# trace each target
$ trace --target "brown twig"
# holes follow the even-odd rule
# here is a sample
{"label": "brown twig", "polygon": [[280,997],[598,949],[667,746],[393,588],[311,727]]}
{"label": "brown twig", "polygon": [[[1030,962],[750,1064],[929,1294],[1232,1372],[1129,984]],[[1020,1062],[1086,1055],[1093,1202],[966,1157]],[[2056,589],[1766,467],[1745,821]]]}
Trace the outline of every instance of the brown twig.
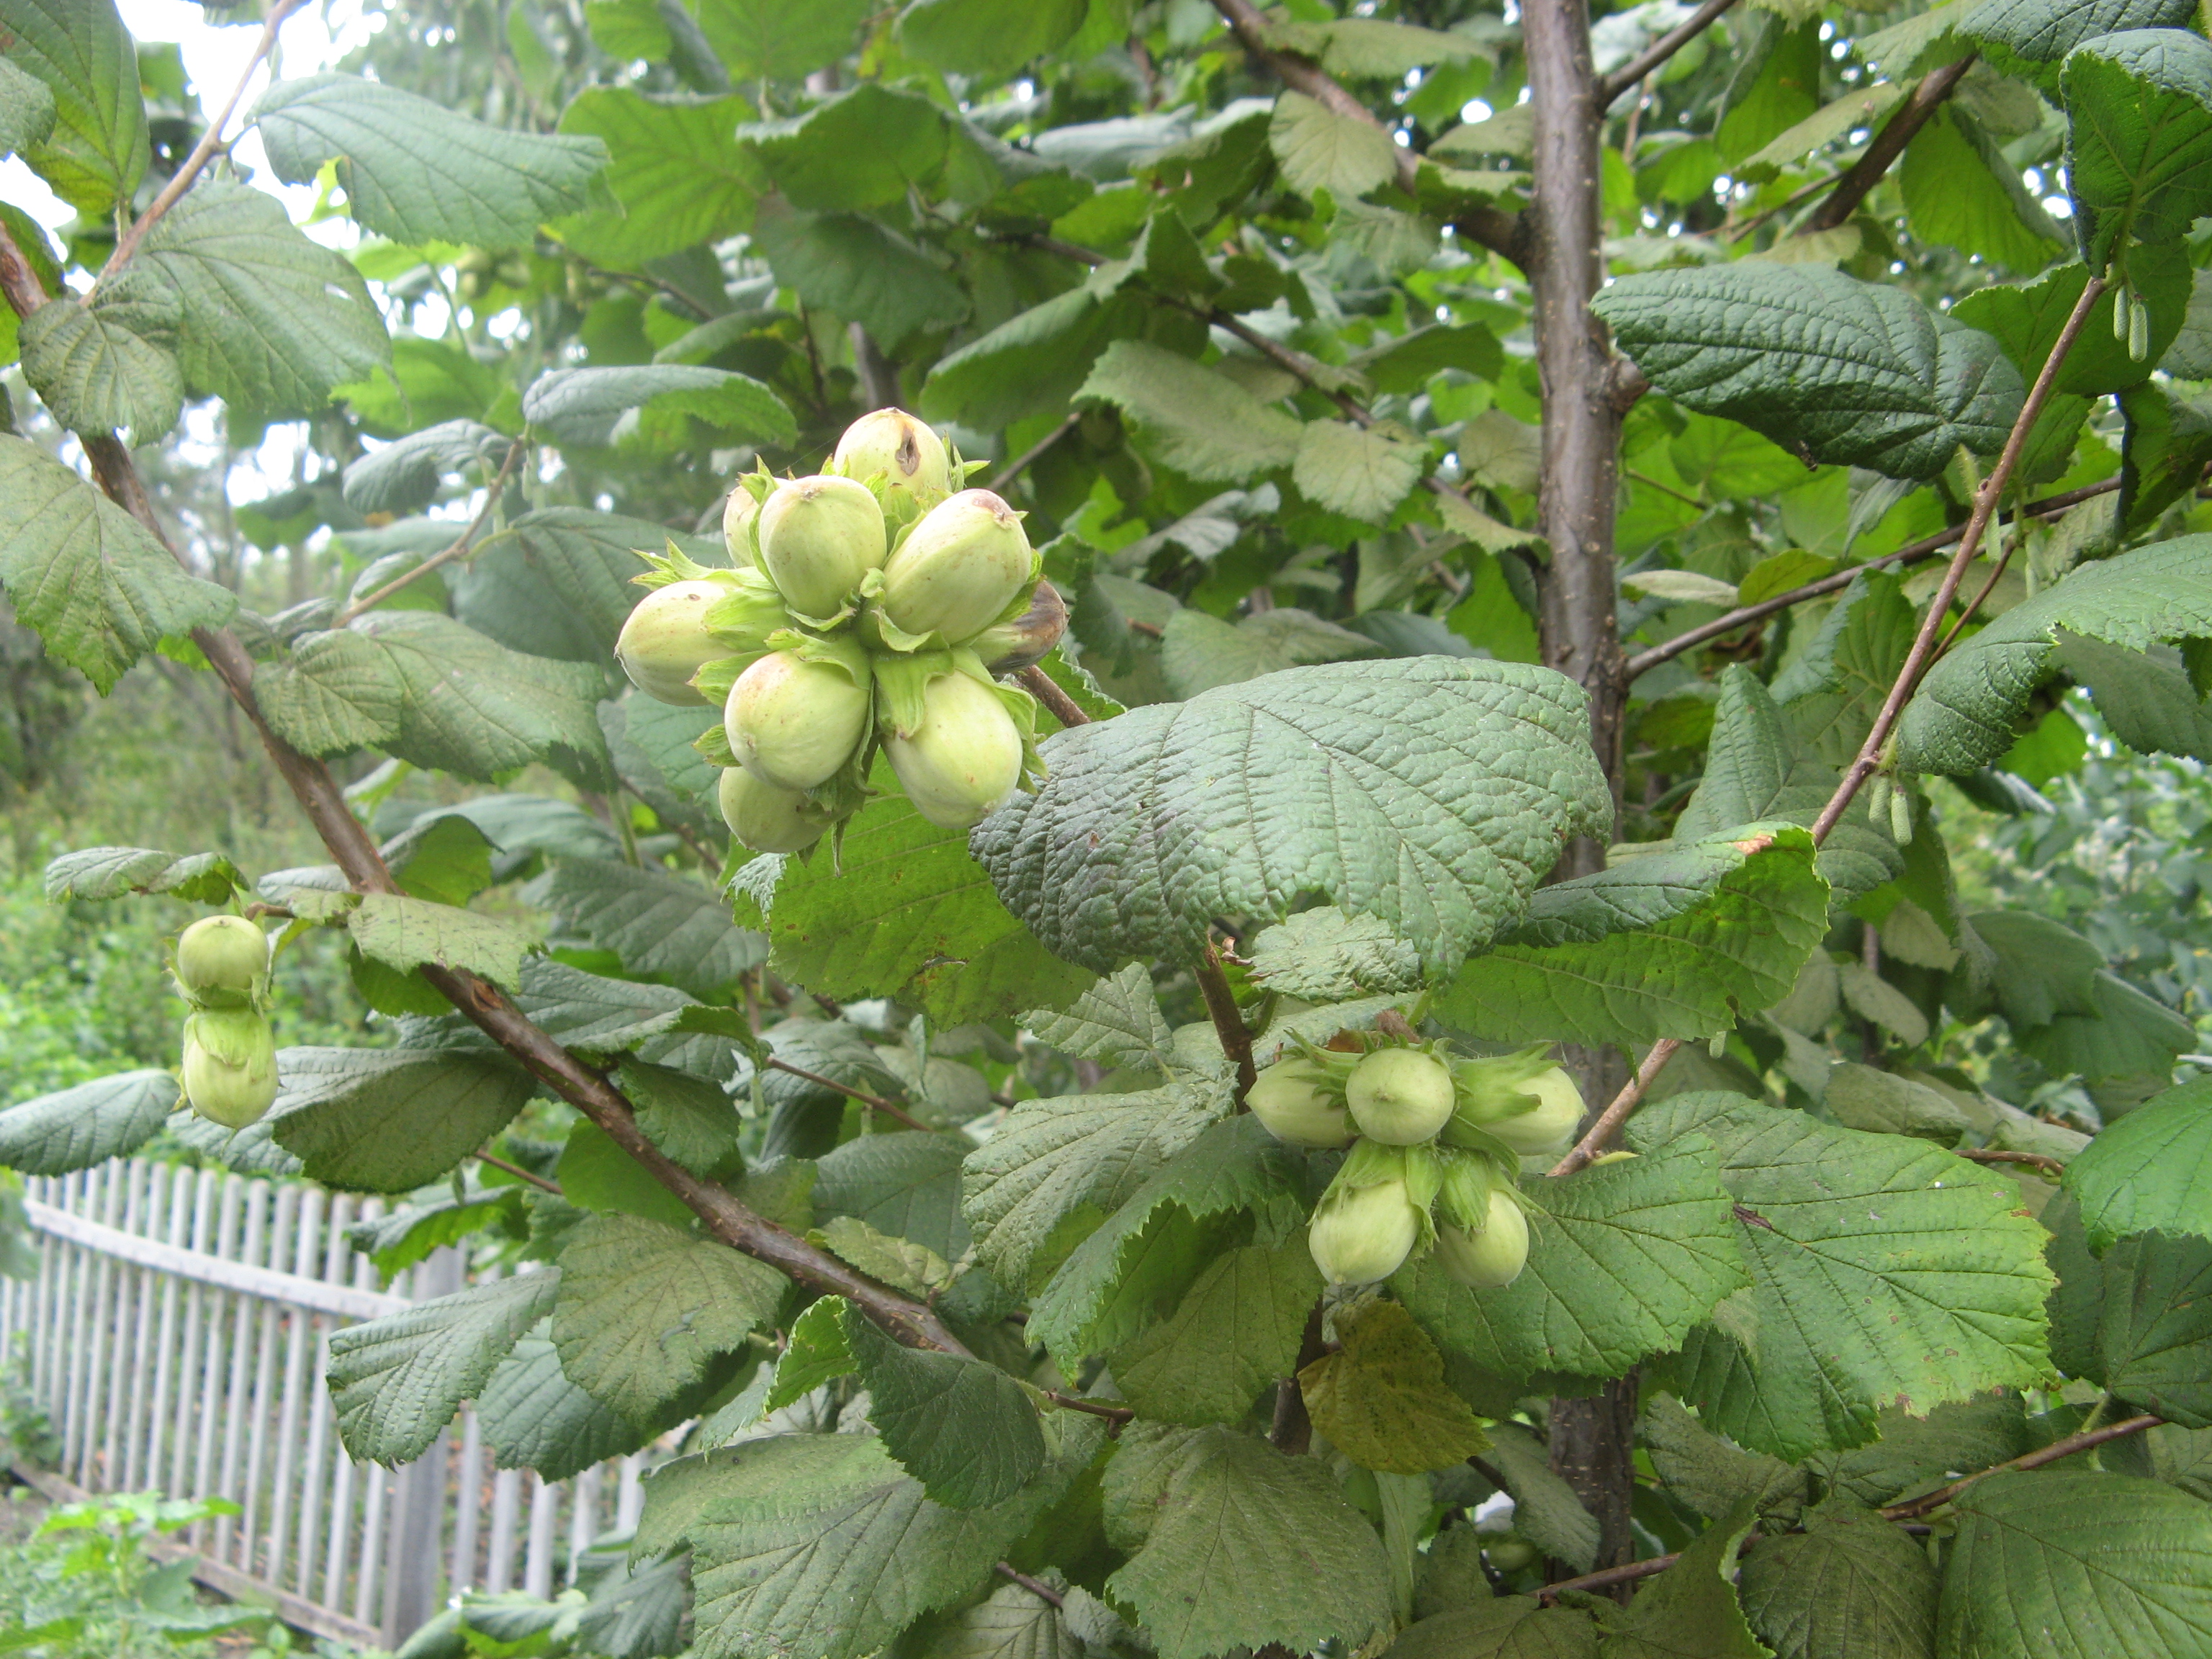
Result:
{"label": "brown twig", "polygon": [[1209,940],[1194,970],[1209,1014],[1224,1052],[1234,1065],[1238,1080],[1235,1096],[1240,1108],[1245,1093],[1256,1079],[1251,1045],[1251,1037],[1221,966],[1219,953]]}
{"label": "brown twig", "polygon": [[1000,493],[1078,425],[1082,416],[1079,412],[1072,412],[1048,434],[996,474],[985,487],[994,494]]}
{"label": "brown twig", "polygon": [[1047,1389],[1044,1396],[1058,1407],[1102,1418],[1113,1425],[1116,1430],[1135,1418],[1133,1408]]}
{"label": "brown twig", "polygon": [[1571,1590],[1589,1591],[1611,1588],[1654,1576],[1672,1566],[1680,1558],[1680,1552],[1643,1559],[1544,1585],[1535,1594],[1548,1605],[1560,1592]]}
{"label": "brown twig", "polygon": [[1860,786],[1878,769],[1882,750],[1905,708],[1936,658],[1937,634],[2016,467],[2030,432],[2049,397],[2063,362],[2109,282],[2103,276],[2090,277],[2043,365],[1995,466],[1978,488],[1966,526],[1915,639],[1913,646],[1858,754],[1812,828],[1815,845],[1823,842],[1848,809]]}
{"label": "brown twig", "polygon": [[499,504],[507,478],[527,447],[526,440],[519,437],[511,443],[497,472],[488,489],[483,506],[456,540],[441,551],[344,608],[331,623],[332,629],[339,629],[430,572],[465,556]]}
{"label": "brown twig", "polygon": [[[1963,524],[1750,605],[1741,606],[1628,659],[1625,670],[1631,680],[1695,647],[1801,603],[1845,588],[1861,572],[1923,562],[1963,539],[1966,526]],[[2023,517],[2046,517],[2120,489],[2121,478],[2116,477],[2038,501],[2003,515],[2005,522],[2016,522]]]}
{"label": "brown twig", "polygon": [[[833,1255],[762,1215],[717,1183],[703,1180],[669,1158],[639,1127],[630,1103],[602,1073],[581,1062],[526,1017],[499,988],[471,973],[426,963],[421,969],[427,981],[520,1066],[598,1127],[703,1222],[714,1238],[777,1269],[809,1291],[846,1297],[881,1328],[907,1345],[963,1355],[969,1351],[933,1308],[861,1273]],[[301,754],[268,726],[252,691],[254,662],[229,630],[201,628],[191,635],[244,715],[354,891],[396,895],[400,890],[368,830],[353,814],[337,783],[324,763]],[[100,487],[182,563],[165,533],[129,452],[111,434],[80,434]],[[5,295],[20,313],[46,301],[27,267],[22,280],[7,279]],[[0,253],[21,256],[10,242]]]}
{"label": "brown twig", "polygon": [[479,1151],[471,1155],[479,1163],[504,1173],[557,1197],[563,1195],[562,1188],[556,1183],[488,1152]]}
{"label": "brown twig", "polygon": [[1656,1041],[1633,1076],[1586,1132],[1548,1172],[1548,1176],[1555,1178],[1571,1175],[1589,1164],[1601,1152],[1605,1144],[1638,1106],[1646,1091],[1681,1043],[1670,1038]]}
{"label": "brown twig", "polygon": [[2166,1419],[2148,1413],[2075,1434],[2044,1448],[1972,1474],[1923,1496],[1887,1506],[1879,1511],[1886,1520],[1909,1520],[1928,1513],[1947,1504],[1971,1486],[1996,1473],[2032,1470],[2082,1451],[2161,1425]]}
{"label": "brown twig", "polygon": [[1032,665],[1018,671],[1015,677],[1054,716],[1065,729],[1091,723],[1091,718],[1040,667]]}
{"label": "brown twig", "polygon": [[[1245,52],[1289,88],[1311,98],[1338,116],[1360,121],[1380,131],[1388,131],[1367,106],[1316,65],[1270,45],[1267,21],[1249,0],[1212,0]],[[1472,208],[1452,222],[1456,232],[1518,265],[1524,258],[1525,233],[1519,219],[1494,207]],[[1393,139],[1396,180],[1409,195],[1415,192],[1422,156]]]}
{"label": "brown twig", "polygon": [[854,1100],[911,1129],[927,1131],[930,1127],[909,1115],[889,1100],[817,1073],[798,1066],[774,1055],[766,1061],[769,1067],[792,1075]]}
{"label": "brown twig", "polygon": [[1601,108],[1608,107],[1620,95],[1666,63],[1736,3],[1738,0],[1705,0],[1705,3],[1675,29],[1661,37],[1626,65],[1599,80],[1597,92]]}
{"label": "brown twig", "polygon": [[1031,1576],[1019,1571],[1006,1561],[996,1562],[994,1570],[1003,1577],[1030,1592],[1054,1607],[1058,1608],[1064,1605],[1064,1596],[1059,1592]]}
{"label": "brown twig", "polygon": [[27,318],[48,300],[33,270],[3,222],[0,222],[0,294],[20,317]]}
{"label": "brown twig", "polygon": [[1858,161],[1840,177],[1829,196],[1795,233],[1801,236],[1838,228],[1846,222],[1976,62],[1978,55],[1970,52],[1965,58],[1929,73],[1870,142]]}
{"label": "brown twig", "polygon": [[306,0],[279,0],[269,14],[261,33],[227,102],[176,173],[143,215],[124,232],[85,298],[88,304],[100,285],[130,262],[147,235],[193,185],[222,143],[222,134],[239,106],[253,76],[274,48],[283,24],[304,3]]}
{"label": "brown twig", "polygon": [[1956,1155],[1977,1163],[2019,1164],[2036,1168],[2054,1176],[2063,1173],[2066,1166],[2065,1161],[2054,1156],[1992,1148],[1954,1148]]}

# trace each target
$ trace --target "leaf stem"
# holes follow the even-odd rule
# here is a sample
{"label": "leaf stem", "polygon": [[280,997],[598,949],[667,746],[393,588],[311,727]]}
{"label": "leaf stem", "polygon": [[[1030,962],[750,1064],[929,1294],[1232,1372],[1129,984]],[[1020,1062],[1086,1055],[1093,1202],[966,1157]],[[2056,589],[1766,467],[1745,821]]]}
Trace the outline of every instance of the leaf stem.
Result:
{"label": "leaf stem", "polygon": [[1235,1097],[1241,1111],[1244,1096],[1256,1079],[1249,1033],[1220,963],[1220,956],[1210,940],[1193,970],[1224,1053],[1234,1065],[1238,1080]]}
{"label": "leaf stem", "polygon": [[929,1131],[930,1126],[912,1116],[887,1098],[875,1095],[821,1073],[802,1068],[772,1054],[766,1062],[769,1068],[778,1070],[854,1100],[913,1130]]}
{"label": "leaf stem", "polygon": [[1883,1508],[1879,1513],[1889,1520],[1910,1520],[1938,1509],[1972,1486],[1998,1472],[2033,1470],[2071,1455],[2163,1425],[2166,1419],[2147,1413],[2100,1426],[2092,1426],[2039,1449],[1973,1474],[1926,1495]]}
{"label": "leaf stem", "polygon": [[264,28],[226,103],[182,165],[142,216],[125,230],[84,299],[88,305],[102,283],[128,264],[149,232],[191,188],[222,143],[222,137],[258,70],[274,50],[283,24],[305,3],[305,0],[277,0],[264,22]]}
{"label": "leaf stem", "polygon": [[1956,1155],[1977,1163],[2019,1164],[2039,1169],[2055,1176],[2062,1173],[2066,1166],[2064,1160],[2049,1155],[1991,1148],[1954,1148]]}
{"label": "leaf stem", "polygon": [[995,1571],[1012,1583],[1020,1586],[1056,1609],[1064,1606],[1064,1596],[1036,1577],[1020,1571],[1005,1560],[995,1564]]}
{"label": "leaf stem", "polygon": [[1594,1161],[1607,1141],[1638,1104],[1646,1091],[1680,1044],[1678,1040],[1665,1037],[1655,1042],[1634,1075],[1585,1133],[1548,1172],[1549,1177],[1557,1178],[1573,1174]]}
{"label": "leaf stem", "polygon": [[1838,228],[1849,219],[1978,58],[1971,52],[1965,58],[1927,74],[1868,146],[1858,161],[1840,177],[1831,194],[1795,233],[1798,237]]}
{"label": "leaf stem", "polygon": [[343,628],[353,620],[430,572],[461,558],[469,552],[476,538],[496,509],[511,472],[528,446],[526,438],[517,438],[511,442],[496,475],[488,488],[483,504],[459,537],[447,547],[344,608],[331,624],[333,629]]}
{"label": "leaf stem", "polygon": [[562,1188],[556,1183],[488,1152],[480,1151],[471,1155],[479,1163],[504,1173],[557,1197],[563,1195]]}
{"label": "leaf stem", "polygon": [[1001,493],[1079,424],[1081,418],[1079,412],[1072,412],[1043,438],[997,473],[985,487],[994,494]]}
{"label": "leaf stem", "polygon": [[1091,718],[1039,666],[1033,665],[1018,671],[1015,678],[1066,728],[1091,723]]}
{"label": "leaf stem", "polygon": [[1676,28],[1662,36],[1638,56],[1609,75],[1599,79],[1597,103],[1601,110],[1608,107],[1620,95],[1673,58],[1736,3],[1737,0],[1705,0],[1705,3]]}

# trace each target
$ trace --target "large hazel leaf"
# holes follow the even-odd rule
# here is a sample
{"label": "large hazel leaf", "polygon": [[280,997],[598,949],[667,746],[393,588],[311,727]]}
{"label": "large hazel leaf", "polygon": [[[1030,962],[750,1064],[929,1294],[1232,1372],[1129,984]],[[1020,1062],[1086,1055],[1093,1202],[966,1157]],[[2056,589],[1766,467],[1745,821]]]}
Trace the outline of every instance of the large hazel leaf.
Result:
{"label": "large hazel leaf", "polygon": [[702,996],[723,988],[763,959],[761,937],[732,924],[728,911],[708,886],[667,872],[635,867],[614,860],[566,859],[528,890],[532,900],[558,914],[597,945],[615,951],[630,971],[670,981]]}
{"label": "large hazel leaf", "polygon": [[2068,1164],[2063,1185],[2080,1205],[2082,1221],[2093,1249],[2104,1249],[2119,1237],[2154,1231],[2212,1238],[2212,1083],[2200,1080],[2164,1092],[2105,1128]]}
{"label": "large hazel leaf", "polygon": [[540,375],[522,395],[524,417],[559,444],[606,446],[656,416],[692,415],[747,443],[789,443],[796,434],[790,409],[765,384],[733,371],[679,364],[553,368]]}
{"label": "large hazel leaf", "polygon": [[758,112],[746,98],[657,100],[626,88],[595,87],[580,91],[562,112],[559,127],[563,135],[602,140],[611,155],[604,179],[618,205],[573,216],[555,228],[563,242],[587,258],[626,270],[744,228],[765,179],[736,137],[737,128]]}
{"label": "large hazel leaf", "polygon": [[477,1420],[497,1469],[532,1468],[547,1482],[563,1480],[602,1461],[639,1449],[643,1437],[628,1420],[571,1382],[561,1370],[558,1355],[550,1341],[539,1335],[524,1337],[479,1389],[476,1402]]}
{"label": "large hazel leaf", "polygon": [[870,1416],[888,1449],[937,1503],[964,1510],[987,1507],[1012,1498],[1043,1465],[1047,1453],[1036,1403],[1012,1375],[985,1361],[967,1356],[927,1352],[902,1346],[848,1303],[842,1316],[842,1329],[854,1366],[871,1396]]}
{"label": "large hazel leaf", "polygon": [[1999,450],[2025,398],[2022,380],[1996,340],[1923,306],[1905,289],[1856,281],[1824,265],[1746,263],[1633,274],[1619,279],[1592,301],[1624,350],[1654,384],[1691,410],[1737,420],[1812,462],[1856,465],[1899,478],[1932,479],[1962,444],[1978,454]]}
{"label": "large hazel leaf", "polygon": [[431,502],[443,477],[474,465],[483,468],[487,480],[493,475],[507,440],[501,434],[476,420],[463,418],[441,422],[375,449],[345,467],[342,487],[346,507],[361,514],[414,513]]}
{"label": "large hazel leaf", "polygon": [[1527,665],[1430,656],[1290,670],[1058,733],[1042,745],[1051,774],[1035,795],[1018,795],[974,831],[969,843],[1007,904],[1055,954],[1106,973],[1133,956],[1197,957],[1214,916],[1280,917],[1316,891],[1346,909],[1382,917],[1434,968],[1448,969],[1516,919],[1569,837],[1607,830],[1610,798],[1589,742],[1585,694],[1563,675]]}
{"label": "large hazel leaf", "polygon": [[[1324,1288],[1309,1252],[1294,1242],[1281,1248],[1242,1247],[1218,1257],[1191,1286],[1172,1316],[1110,1355],[1109,1368],[1123,1395],[1147,1419],[1189,1424],[1242,1421],[1263,1388],[1293,1372],[1307,1319]],[[1323,1425],[1340,1449],[1350,1443]]]}
{"label": "large hazel leaf", "polygon": [[2063,61],[2075,47],[2095,37],[2124,31],[2184,28],[2197,15],[2193,0],[1984,0],[1962,13],[1954,27],[1955,34],[1979,48],[2006,72],[2029,80],[2055,100]]}
{"label": "large hazel leaf", "polygon": [[2045,1471],[1999,1474],[1972,1487],[1956,1501],[1956,1532],[1948,1548],[1936,1649],[1946,1659],[2001,1654],[2032,1659],[2172,1659],[2212,1648],[2212,1507],[2162,1483],[2073,1467]]}
{"label": "large hazel leaf", "polygon": [[1894,1406],[1916,1414],[1995,1387],[2037,1385],[2051,1376],[2044,1303],[2052,1279],[2042,1256],[2043,1230],[2021,1209],[2015,1183],[1916,1139],[1827,1127],[1798,1110],[1776,1110],[1729,1094],[1679,1095],[1639,1114],[1628,1128],[1630,1146],[1650,1155],[1680,1133],[1710,1135],[1723,1151],[1723,1179],[1735,1201],[1737,1238],[1754,1284],[1729,1334],[1699,1331],[1680,1354],[1681,1390],[1712,1430],[1789,1461],[1872,1440],[1881,1409]]}
{"label": "large hazel leaf", "polygon": [[179,1097],[175,1075],[167,1070],[149,1069],[118,1073],[0,1109],[0,1167],[38,1176],[59,1176],[86,1169],[112,1158],[129,1156],[158,1133]]}
{"label": "large hazel leaf", "polygon": [[49,654],[84,673],[103,695],[162,638],[225,623],[237,609],[234,593],[188,575],[143,527],[74,472],[25,440],[0,433],[0,578],[19,621],[38,631]]}
{"label": "large hazel leaf", "polygon": [[49,94],[45,119],[27,129],[37,137],[24,157],[63,198],[94,220],[102,219],[119,199],[127,204],[149,163],[149,139],[133,39],[112,0],[0,0],[0,32],[10,68],[41,82]]}
{"label": "large hazel leaf", "polygon": [[[781,975],[842,1000],[888,995],[915,1005],[947,1026],[1066,1002],[1091,981],[1091,973],[1053,956],[994,893],[990,880],[968,853],[965,836],[927,823],[897,789],[887,762],[879,763],[872,783],[884,791],[846,824],[837,860],[785,860],[760,926],[768,938],[771,965]],[[740,914],[753,909],[741,896]]]}
{"label": "large hazel leaf", "polygon": [[2212,43],[2183,29],[2135,29],[2089,40],[2066,56],[2060,79],[2069,118],[2067,165],[2082,256],[2092,268],[2101,272],[2128,241],[2172,242],[2184,236],[2195,219],[2212,209]]}
{"label": "large hazel leaf", "polygon": [[333,161],[349,216],[370,230],[404,245],[443,240],[489,249],[529,244],[543,221],[583,207],[591,181],[608,162],[607,146],[595,137],[537,134],[492,127],[443,104],[358,76],[326,73],[276,82],[264,93],[252,112],[274,172],[290,184],[312,184],[322,166]]}
{"label": "large hazel leaf", "polygon": [[1708,1528],[1684,1551],[1675,1566],[1644,1589],[1626,1607],[1601,1607],[1596,1614],[1603,1638],[1600,1650],[1606,1659],[1674,1659],[1693,1653],[1700,1659],[1768,1659],[1768,1651],[1752,1632],[1732,1585],[1739,1551],[1756,1516],[1747,1501]]}
{"label": "large hazel leaf", "polygon": [[1239,483],[1296,462],[1303,436],[1301,422],[1277,406],[1265,404],[1228,377],[1158,345],[1121,339],[1108,346],[1076,394],[1078,401],[1095,400],[1113,404],[1149,436],[1163,458],[1178,471],[1200,481]]}
{"label": "large hazel leaf", "polygon": [[250,884],[228,858],[214,852],[179,855],[156,849],[108,847],[81,849],[51,860],[44,873],[44,891],[50,903],[72,899],[105,901],[132,895],[173,894],[191,902],[211,905],[227,903],[234,893],[247,891]]}
{"label": "large hazel leaf", "polygon": [[1509,1286],[1473,1291],[1454,1281],[1431,1259],[1404,1268],[1393,1282],[1408,1308],[1439,1342],[1499,1376],[1524,1376],[1545,1370],[1587,1376],[1615,1376],[1650,1353],[1675,1348],[1724,1297],[1747,1284],[1715,1150],[1702,1138],[1686,1137],[1661,1152],[1559,1180],[1538,1177],[1522,1182],[1534,1207],[1528,1266]]}
{"label": "large hazel leaf", "polygon": [[173,356],[112,319],[106,312],[66,298],[52,300],[21,322],[20,334],[23,373],[59,422],[71,431],[91,435],[125,430],[133,443],[144,444],[166,435],[181,411],[184,392],[183,374]]}
{"label": "large hazel leaf", "polygon": [[[1346,1501],[1321,1462],[1285,1455],[1262,1441],[1223,1425],[1173,1435],[1155,1456],[1124,1470],[1127,1450],[1107,1467],[1108,1508],[1144,1510],[1149,1523],[1143,1544],[1109,1581],[1109,1591],[1139,1615],[1162,1659],[1196,1659],[1272,1642],[1304,1653],[1334,1638],[1351,1650],[1391,1620],[1387,1561],[1375,1529]],[[1115,1487],[1140,1468],[1146,1479],[1142,1492],[1118,1493]]]}
{"label": "large hazel leaf", "polygon": [[861,325],[880,341],[894,345],[923,327],[947,327],[963,319],[969,309],[969,295],[951,275],[918,245],[862,214],[797,214],[778,204],[763,206],[755,228],[753,245],[781,283],[792,289],[804,304]]}
{"label": "large hazel leaf", "polygon": [[1939,1583],[1923,1546],[1874,1511],[1838,1492],[1805,1513],[1802,1532],[1767,1536],[1741,1563],[1741,1601],[1752,1629],[1783,1659],[1929,1659]]}
{"label": "large hazel leaf", "polygon": [[354,1458],[397,1467],[419,1458],[451,1420],[463,1401],[477,1395],[520,1339],[552,1307],[560,1275],[540,1272],[493,1280],[331,1334],[328,1376],[340,1437]]}
{"label": "large hazel leaf", "polygon": [[1061,46],[1082,26],[1088,9],[1085,0],[916,0],[901,15],[896,31],[897,42],[910,54],[933,67],[964,75],[992,74],[1014,70]]}
{"label": "large hazel leaf", "polygon": [[1377,1299],[1352,1317],[1340,1313],[1337,1324],[1341,1347],[1311,1362],[1297,1376],[1312,1421],[1336,1448],[1360,1466],[1409,1476],[1453,1467],[1489,1449],[1489,1443],[1468,1405],[1449,1386],[1443,1357],[1401,1304]]}
{"label": "large hazel leaf", "polygon": [[54,129],[57,118],[57,100],[44,82],[9,60],[0,58],[0,157],[24,152],[44,142]]}
{"label": "large hazel leaf", "polygon": [[[456,617],[513,650],[538,657],[605,666],[625,619],[644,595],[631,581],[646,569],[641,553],[659,553],[668,538],[665,528],[651,521],[572,507],[550,507],[521,515],[483,541],[465,567],[449,576]],[[714,715],[653,704],[667,720],[682,723],[684,750]]]}
{"label": "large hazel leaf", "polygon": [[529,1074],[510,1063],[459,1053],[409,1049],[294,1048],[279,1053],[280,1095],[269,1121],[276,1144],[301,1159],[310,1177],[330,1186],[355,1190],[404,1194],[441,1176],[507,1127],[535,1087]]}
{"label": "large hazel leaf", "polygon": [[2030,697],[2056,668],[2059,629],[2137,651],[2160,641],[2212,635],[2212,536],[2192,534],[2089,564],[1999,617],[1936,662],[1906,708],[1898,726],[1899,765],[1904,771],[1962,775],[1990,764],[2008,750]]}
{"label": "large hazel leaf", "polygon": [[1811,836],[1799,827],[1753,824],[1727,836],[1630,859],[1601,872],[1539,889],[1522,923],[1466,965],[1437,1003],[1437,1017],[1485,1039],[1504,1042],[1571,1041],[1593,1043],[1705,1036],[1731,1024],[1737,1012],[1765,1009],[1788,994],[1801,968],[1827,932],[1828,886],[1816,872]]}
{"label": "large hazel leaf", "polygon": [[243,184],[215,179],[200,183],[153,228],[131,264],[102,289],[102,307],[158,343],[172,343],[190,388],[220,396],[240,411],[262,416],[315,413],[335,386],[361,381],[392,360],[391,343],[364,280],[348,259],[311,240],[291,223],[275,198]]}
{"label": "large hazel leaf", "polygon": [[2212,1240],[2151,1233],[2122,1239],[2107,1251],[2102,1263],[2102,1293],[2096,1340],[2098,1364],[2082,1373],[2103,1383],[2116,1400],[2189,1429],[2212,1429]]}

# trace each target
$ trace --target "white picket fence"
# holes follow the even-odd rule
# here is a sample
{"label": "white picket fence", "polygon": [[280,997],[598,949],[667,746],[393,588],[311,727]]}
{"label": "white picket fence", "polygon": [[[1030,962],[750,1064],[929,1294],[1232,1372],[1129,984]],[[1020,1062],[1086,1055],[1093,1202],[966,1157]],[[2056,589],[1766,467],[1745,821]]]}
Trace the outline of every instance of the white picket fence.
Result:
{"label": "white picket fence", "polygon": [[40,1264],[33,1280],[0,1279],[0,1354],[27,1358],[30,1390],[62,1441],[59,1469],[16,1471],[57,1497],[157,1489],[172,1497],[230,1498],[243,1513],[195,1526],[184,1541],[201,1559],[196,1576],[221,1591],[274,1603],[291,1624],[354,1644],[392,1647],[464,1588],[555,1594],[593,1538],[635,1523],[651,1449],[549,1486],[532,1472],[494,1470],[471,1412],[416,1463],[395,1472],[351,1461],[339,1443],[324,1377],[330,1332],[461,1287],[460,1256],[443,1249],[380,1291],[372,1263],[350,1249],[345,1228],[385,1212],[385,1203],[314,1187],[135,1159],[25,1184]]}

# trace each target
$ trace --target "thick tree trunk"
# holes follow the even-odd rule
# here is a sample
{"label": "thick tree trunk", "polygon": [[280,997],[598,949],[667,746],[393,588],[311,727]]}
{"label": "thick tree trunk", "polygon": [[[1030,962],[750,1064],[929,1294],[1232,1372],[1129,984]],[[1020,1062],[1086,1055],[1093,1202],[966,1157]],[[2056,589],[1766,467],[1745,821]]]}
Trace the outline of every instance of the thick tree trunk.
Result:
{"label": "thick tree trunk", "polygon": [[[1529,0],[1522,17],[1534,137],[1528,261],[1544,410],[1539,519],[1551,556],[1539,579],[1540,629],[1544,662],[1581,683],[1589,693],[1593,740],[1620,805],[1626,682],[1616,620],[1613,544],[1621,414],[1611,391],[1612,352],[1603,327],[1589,307],[1604,277],[1600,175],[1603,112],[1591,63],[1587,0]],[[1551,1417],[1551,1462],[1601,1523],[1598,1567],[1625,1564],[1635,1549],[1629,1523],[1637,1380],[1632,1373],[1594,1400],[1555,1399]],[[1573,1049],[1565,1055],[1588,1102],[1601,1109],[1620,1081],[1620,1062],[1610,1049]],[[1586,838],[1570,846],[1555,875],[1570,878],[1603,867],[1603,843]]]}

